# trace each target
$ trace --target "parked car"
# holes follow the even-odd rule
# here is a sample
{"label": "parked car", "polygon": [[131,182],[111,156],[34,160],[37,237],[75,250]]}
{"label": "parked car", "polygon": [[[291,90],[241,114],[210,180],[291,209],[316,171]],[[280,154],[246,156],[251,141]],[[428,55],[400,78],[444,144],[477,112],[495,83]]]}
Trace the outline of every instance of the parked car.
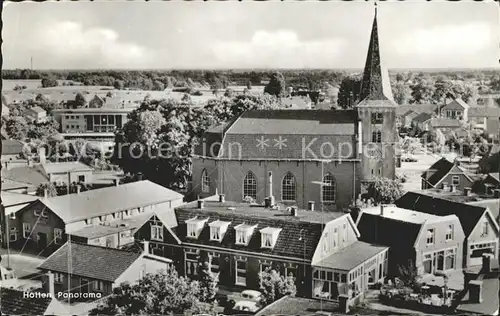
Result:
{"label": "parked car", "polygon": [[258,303],[261,301],[262,297],[262,293],[258,291],[254,290],[245,290],[240,293],[235,295],[229,295],[227,298],[230,305],[234,305],[235,304],[239,301],[249,301]]}
{"label": "parked car", "polygon": [[238,301],[232,309],[233,313],[237,314],[241,314],[241,312],[244,312],[253,313],[257,312],[260,308],[257,302],[251,301]]}

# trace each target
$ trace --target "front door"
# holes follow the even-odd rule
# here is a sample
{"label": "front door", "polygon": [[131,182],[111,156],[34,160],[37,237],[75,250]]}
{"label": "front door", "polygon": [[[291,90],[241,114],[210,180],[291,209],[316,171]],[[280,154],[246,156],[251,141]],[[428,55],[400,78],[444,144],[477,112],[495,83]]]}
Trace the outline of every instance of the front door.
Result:
{"label": "front door", "polygon": [[437,253],[437,270],[440,271],[444,271],[444,251],[441,251]]}
{"label": "front door", "polygon": [[37,241],[38,249],[43,250],[47,247],[47,234],[38,232],[40,233],[37,234]]}
{"label": "front door", "polygon": [[373,269],[372,269],[368,272],[366,273],[367,277],[367,284],[370,285],[376,284],[375,283],[375,274],[376,272],[374,267]]}

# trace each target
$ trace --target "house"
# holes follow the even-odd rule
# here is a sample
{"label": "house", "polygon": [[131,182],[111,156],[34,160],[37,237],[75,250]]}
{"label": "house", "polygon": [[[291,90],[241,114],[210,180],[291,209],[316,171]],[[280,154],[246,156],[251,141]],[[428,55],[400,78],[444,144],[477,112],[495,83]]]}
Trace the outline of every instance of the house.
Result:
{"label": "house", "polygon": [[[114,226],[118,225],[125,228],[116,233],[124,235],[122,240],[106,240],[105,244],[110,247],[123,247],[123,240],[134,241],[130,238],[127,239],[127,234],[132,235],[134,232],[132,227],[127,227],[127,220],[150,213],[173,213],[173,208],[183,204],[183,195],[146,180],[72,194],[54,197],[40,198],[19,211],[16,221],[16,226],[21,235],[17,243],[12,244],[13,248],[23,247],[27,250],[38,252],[45,249],[45,253],[50,254],[67,240],[66,234],[71,234],[80,231],[85,228],[102,225]],[[91,235],[88,239],[94,239]]]}
{"label": "house", "polygon": [[54,296],[42,291],[29,292],[12,289],[4,287],[0,287],[1,305],[1,311],[3,315],[68,315],[69,313],[65,306],[58,301]]}
{"label": "house", "polygon": [[499,122],[500,112],[500,107],[475,107],[469,109],[469,119],[472,128],[478,132],[485,133],[489,137],[493,139],[498,139],[499,130],[500,126]]}
{"label": "house", "polygon": [[[8,233],[9,237],[8,236],[9,242],[15,242],[20,236],[16,223],[17,212],[26,206],[33,201],[37,200],[37,197],[32,195],[17,193],[6,191],[2,191],[1,194],[2,203],[3,207],[2,214],[0,214],[1,223],[5,223],[5,227],[1,226],[1,230],[5,229]],[[4,234],[1,234],[0,239],[2,240],[2,244],[5,248],[6,243],[3,240]]]}
{"label": "house", "polygon": [[25,114],[26,118],[27,118],[30,120],[37,122],[42,122],[46,120],[47,119],[47,115],[46,111],[42,108],[38,106],[36,106],[26,109]]}
{"label": "house", "polygon": [[411,127],[411,123],[416,116],[422,113],[437,114],[438,105],[433,104],[402,104],[396,108],[396,119],[399,127]]}
{"label": "house", "polygon": [[467,122],[468,120],[468,113],[470,106],[466,103],[460,98],[455,98],[440,108],[440,116],[444,118],[450,119]]}
{"label": "house", "polygon": [[449,161],[443,157],[436,162],[428,169],[422,173],[421,177],[422,181],[421,189],[436,188],[442,188],[446,191],[448,189],[454,191],[459,190],[463,192],[464,188],[471,187],[475,181],[471,175],[463,168],[457,164]]}
{"label": "house", "polygon": [[414,124],[422,130],[428,131],[429,126],[426,123],[430,121],[434,116],[433,114],[423,112],[425,113],[421,113],[415,116],[412,121],[413,123]]}
{"label": "house", "polygon": [[40,170],[45,174],[49,182],[54,183],[74,183],[72,182],[81,183],[92,183],[93,177],[93,169],[90,167],[80,162],[76,161],[77,162],[65,162],[47,163],[43,163],[39,165]]}
{"label": "house", "polygon": [[97,95],[96,95],[89,101],[88,106],[90,108],[101,108],[104,106],[105,102],[105,100],[101,97]]}
{"label": "house", "polygon": [[456,215],[459,219],[465,235],[465,239],[463,249],[464,267],[469,267],[481,265],[481,257],[483,253],[491,253],[497,261],[498,260],[499,244],[499,227],[493,214],[488,207],[456,202],[434,196],[425,192],[408,192],[399,199],[395,201],[396,206],[420,212],[441,216]]}
{"label": "house", "polygon": [[427,131],[432,131],[436,129],[454,130],[462,127],[462,123],[459,121],[455,119],[445,118],[439,117],[435,117],[423,123],[422,124],[422,128]]}
{"label": "house", "polygon": [[[362,184],[371,183],[378,177],[395,179],[396,163],[394,145],[396,141],[396,109],[398,105],[394,101],[388,72],[380,55],[376,15],[373,23],[359,99],[351,110],[290,110],[258,110],[246,111],[227,125],[210,128],[204,135],[205,141],[194,149],[192,171],[192,186],[193,196],[207,197],[219,193],[225,194],[228,200],[243,201],[247,196],[262,203],[267,197],[274,196],[277,202],[306,209],[310,200],[330,211],[341,210],[349,206],[361,192]],[[268,180],[270,172],[275,178],[274,182]],[[310,185],[312,181],[328,185]]]}
{"label": "house", "polygon": [[414,118],[421,114],[413,110],[407,110],[407,111],[397,117],[397,123],[399,127],[404,127],[408,128],[412,126],[412,121],[413,123]]}
{"label": "house", "polygon": [[357,221],[357,226],[361,235],[360,239],[366,242],[379,244],[390,247],[390,275],[399,276],[399,266],[408,267],[410,262],[417,269],[419,275],[433,274],[438,271],[447,272],[462,268],[463,243],[465,236],[459,220],[455,215],[440,216],[401,208],[393,206],[381,206],[362,209]]}
{"label": "house", "polygon": [[224,195],[220,195],[218,201],[211,198],[192,202],[176,208],[175,212],[177,220],[176,227],[155,216],[136,232],[135,237],[137,241],[148,240],[157,254],[170,256],[177,263],[176,267],[181,275],[196,277],[199,257],[209,256],[212,272],[219,273],[220,284],[232,288],[259,289],[259,273],[271,267],[283,275],[294,276],[300,296],[321,298],[327,301],[346,301],[349,305],[362,298],[368,285],[383,281],[386,273],[388,247],[367,244],[358,240],[359,234],[350,214],[335,212],[322,213],[310,210],[306,211],[294,207],[287,209],[274,209],[242,202],[225,201]]}
{"label": "house", "polygon": [[3,166],[7,165],[6,164],[6,163],[14,161],[20,159],[20,157],[23,153],[23,150],[25,145],[21,141],[13,140],[2,140],[2,144],[1,161]]}
{"label": "house", "polygon": [[54,274],[54,289],[56,294],[61,292],[66,293],[100,293],[101,298],[112,293],[113,289],[120,286],[124,282],[135,283],[149,273],[156,273],[162,270],[166,270],[171,266],[172,260],[154,255],[149,253],[149,246],[147,242],[144,245],[144,250],[141,252],[132,252],[118,249],[89,245],[81,244],[73,242],[67,242],[44,261],[38,268],[44,273],[50,272]]}
{"label": "house", "polygon": [[114,133],[116,128],[121,128],[126,122],[128,113],[132,112],[133,108],[115,108],[102,107],[98,108],[61,109],[53,110],[54,119],[60,124],[60,131],[63,135],[70,133]]}
{"label": "house", "polygon": [[491,258],[491,256],[483,255],[483,263],[480,270],[471,270],[464,272],[466,283],[463,295],[457,303],[455,308],[457,312],[484,315],[498,315],[499,311],[500,302],[498,293],[500,292],[500,273],[498,267],[498,263]]}
{"label": "house", "polygon": [[493,196],[494,192],[494,190],[500,188],[500,177],[498,172],[494,173],[489,173],[484,175],[479,179],[475,181],[471,189],[473,193],[483,194]]}

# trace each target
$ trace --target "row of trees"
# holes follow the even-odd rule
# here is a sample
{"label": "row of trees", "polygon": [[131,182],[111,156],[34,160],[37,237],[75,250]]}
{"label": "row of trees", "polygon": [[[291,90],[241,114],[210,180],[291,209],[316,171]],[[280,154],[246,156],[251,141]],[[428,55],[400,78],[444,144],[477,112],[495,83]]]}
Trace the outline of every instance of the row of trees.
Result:
{"label": "row of trees", "polygon": [[[219,303],[216,299],[219,281],[219,274],[211,272],[210,258],[206,252],[202,252],[199,257],[197,269],[198,269],[197,277],[192,280],[186,277],[180,276],[173,266],[154,274],[146,274],[137,284],[124,283],[114,290],[112,295],[102,304],[90,312],[90,315],[158,315],[215,314]],[[260,305],[265,306],[286,295],[294,296],[296,292],[295,280],[293,276],[282,276],[275,270],[267,270],[259,273],[259,282],[261,286],[262,298]],[[229,310],[233,306],[226,306]]]}

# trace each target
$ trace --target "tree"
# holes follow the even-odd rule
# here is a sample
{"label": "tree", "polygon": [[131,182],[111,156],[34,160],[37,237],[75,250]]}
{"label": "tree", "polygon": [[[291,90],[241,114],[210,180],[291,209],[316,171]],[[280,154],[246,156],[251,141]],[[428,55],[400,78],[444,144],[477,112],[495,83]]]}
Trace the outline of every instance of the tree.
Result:
{"label": "tree", "polygon": [[500,91],[500,75],[496,74],[498,75],[493,76],[490,81],[489,87],[490,87],[492,91]]}
{"label": "tree", "polygon": [[7,119],[5,126],[6,126],[6,131],[8,136],[12,139],[24,141],[26,138],[28,134],[29,128],[28,124],[25,118],[20,116],[15,116]]}
{"label": "tree", "polygon": [[423,104],[432,102],[432,97],[434,93],[434,83],[432,79],[424,77],[416,77],[416,82],[410,87],[412,91],[411,94],[413,99],[411,103]]}
{"label": "tree", "polygon": [[47,183],[43,184],[40,184],[37,189],[36,191],[36,195],[42,197],[46,196],[45,195],[45,192],[47,192],[47,197],[54,197],[58,196],[58,191],[56,185],[53,183]]}
{"label": "tree", "polygon": [[77,108],[81,108],[85,107],[88,103],[87,98],[80,92],[78,92],[75,97],[74,103]]}
{"label": "tree", "polygon": [[369,184],[365,191],[367,191],[363,198],[372,201],[372,204],[376,205],[381,204],[390,204],[392,203],[403,195],[403,186],[400,179],[390,179],[382,177],[377,177],[373,183]]}
{"label": "tree", "polygon": [[35,101],[40,102],[49,102],[49,101],[48,97],[41,93],[40,93],[35,97]]}
{"label": "tree", "polygon": [[156,274],[148,274],[136,284],[122,283],[119,288],[114,289],[113,294],[102,304],[90,312],[90,315],[114,315],[118,314],[125,315],[174,315],[183,314],[191,310],[196,310],[199,303],[200,288],[198,281],[191,281],[185,277],[179,276],[176,270],[172,267],[161,271]]}
{"label": "tree", "polygon": [[286,295],[295,296],[296,292],[295,278],[292,275],[288,276],[281,276],[275,269],[264,271],[259,273],[260,288],[263,295],[262,301],[260,302],[263,306],[270,304],[275,301]]}
{"label": "tree", "polygon": [[343,79],[340,85],[338,93],[337,102],[338,106],[344,109],[352,108],[357,100],[359,99],[361,88],[362,76],[348,76]]}
{"label": "tree", "polygon": [[124,88],[124,81],[122,80],[115,80],[113,84],[113,87],[118,90],[123,90]]}
{"label": "tree", "polygon": [[233,89],[229,88],[227,88],[224,94],[225,98],[226,97],[232,98],[234,96],[234,92]]}
{"label": "tree", "polygon": [[435,85],[435,89],[432,98],[436,104],[443,104],[448,96],[451,92],[452,88],[452,82],[441,77],[436,80]]}
{"label": "tree", "polygon": [[46,77],[41,80],[42,88],[53,87],[59,86],[58,85],[58,81],[55,79],[50,77]]}
{"label": "tree", "polygon": [[396,74],[396,81],[399,82],[404,81],[404,77],[401,73],[397,73],[399,74]]}
{"label": "tree", "polygon": [[398,266],[398,270],[399,278],[403,283],[404,285],[412,288],[417,285],[419,278],[418,274],[418,270],[414,264],[410,259],[406,264],[399,264]]}
{"label": "tree", "polygon": [[45,140],[54,135],[58,134],[59,124],[54,118],[50,118],[43,122],[34,122],[29,125],[27,136],[29,138],[36,139]]}
{"label": "tree", "polygon": [[211,269],[211,265],[209,255],[207,252],[203,251],[200,255],[198,266],[198,276],[200,287],[200,294],[199,299],[203,302],[213,302],[218,291],[218,285],[219,275],[212,272]]}
{"label": "tree", "polygon": [[269,82],[264,89],[264,93],[265,93],[279,97],[283,96],[285,92],[285,89],[286,85],[284,76],[279,72],[276,72],[272,74]]}
{"label": "tree", "polygon": [[408,102],[411,97],[411,89],[404,82],[400,81],[394,84],[392,88],[393,92],[394,101],[399,104],[404,104],[408,103]]}

